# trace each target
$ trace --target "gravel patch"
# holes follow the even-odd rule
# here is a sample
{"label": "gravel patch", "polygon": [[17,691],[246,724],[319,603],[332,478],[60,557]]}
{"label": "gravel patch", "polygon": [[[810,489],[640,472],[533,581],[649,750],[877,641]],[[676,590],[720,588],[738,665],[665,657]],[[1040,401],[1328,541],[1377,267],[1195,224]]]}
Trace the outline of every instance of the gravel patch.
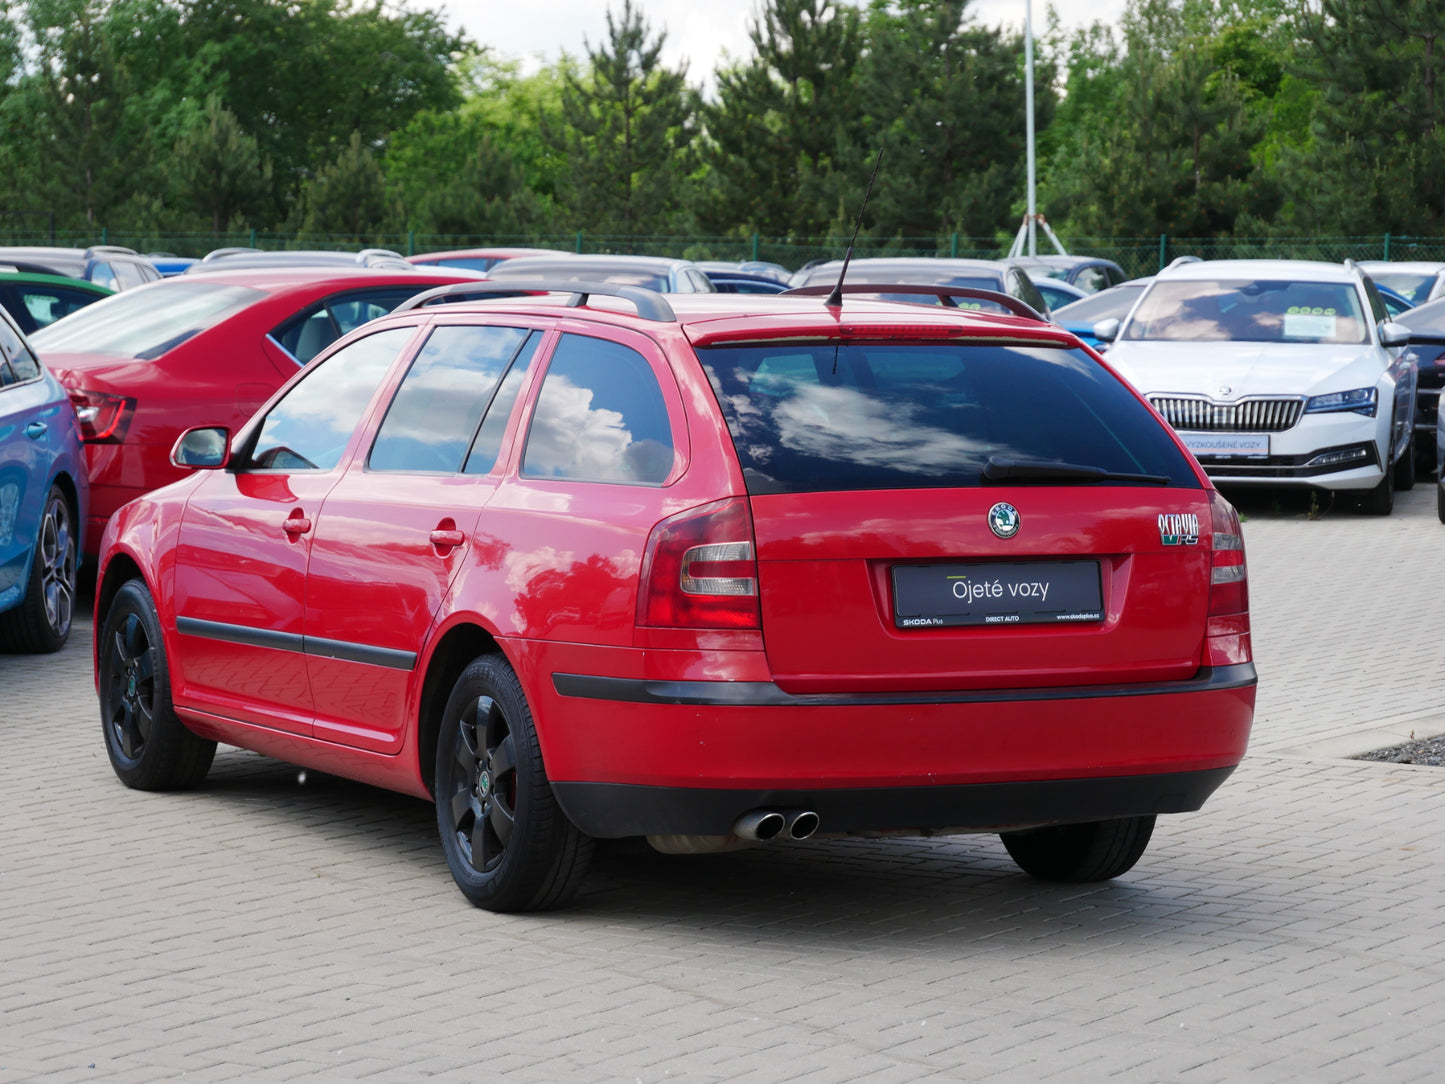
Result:
{"label": "gravel patch", "polygon": [[1383,762],[1445,767],[1445,734],[1434,738],[1413,741],[1363,754],[1353,759]]}

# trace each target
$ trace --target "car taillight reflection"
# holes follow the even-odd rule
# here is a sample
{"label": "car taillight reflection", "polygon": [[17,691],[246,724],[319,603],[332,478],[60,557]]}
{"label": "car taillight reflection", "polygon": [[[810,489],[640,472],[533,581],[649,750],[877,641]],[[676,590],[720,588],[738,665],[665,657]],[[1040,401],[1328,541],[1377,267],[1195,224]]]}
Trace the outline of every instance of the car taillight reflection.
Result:
{"label": "car taillight reflection", "polygon": [[1241,528],[1237,512],[1216,490],[1210,493],[1212,549],[1205,662],[1209,665],[1227,665],[1252,661],[1248,607],[1248,589],[1247,568]]}
{"label": "car taillight reflection", "polygon": [[80,425],[82,440],[88,443],[121,443],[135,405],[134,399],[84,389],[67,388],[68,395],[75,408]]}
{"label": "car taillight reflection", "polygon": [[756,564],[751,517],[746,498],[731,498],[684,512],[662,521],[651,531],[642,565],[637,614],[638,625],[657,627],[731,629],[755,629],[760,627]]}

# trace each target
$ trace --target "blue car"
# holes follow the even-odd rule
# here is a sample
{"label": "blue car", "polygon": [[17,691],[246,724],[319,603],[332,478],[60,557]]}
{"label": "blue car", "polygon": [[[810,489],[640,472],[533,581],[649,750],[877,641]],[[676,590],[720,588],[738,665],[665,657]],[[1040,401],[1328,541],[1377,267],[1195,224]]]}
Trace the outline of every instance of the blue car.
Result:
{"label": "blue car", "polygon": [[85,523],[89,481],[75,412],[64,389],[38,359],[10,316],[0,309],[0,650],[53,653],[65,644],[70,631],[75,604],[80,523]]}

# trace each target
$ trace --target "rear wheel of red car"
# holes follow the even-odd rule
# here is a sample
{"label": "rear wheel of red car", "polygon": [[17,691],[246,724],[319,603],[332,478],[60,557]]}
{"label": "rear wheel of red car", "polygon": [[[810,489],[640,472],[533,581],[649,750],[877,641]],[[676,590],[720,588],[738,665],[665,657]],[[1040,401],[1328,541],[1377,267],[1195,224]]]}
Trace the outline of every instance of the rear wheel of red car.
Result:
{"label": "rear wheel of red car", "polygon": [[189,731],[173,710],[169,685],[168,666],[158,616],[150,593],[142,580],[130,580],[119,589],[106,614],[97,646],[99,696],[106,749],[115,773],[128,787],[143,790],[173,790],[196,786],[209,771],[217,745]]}
{"label": "rear wheel of red car", "polygon": [[68,499],[59,486],[52,486],[47,497],[34,552],[26,593],[20,605],[0,616],[0,644],[10,650],[38,653],[57,651],[67,642],[71,626],[76,589],[78,542],[73,513]]}
{"label": "rear wheel of red car", "polygon": [[500,654],[476,658],[459,677],[447,704],[438,741],[434,789],[439,831],[448,864],[459,889],[476,905],[495,912],[541,910],[565,905],[576,895],[591,857],[594,842],[578,830],[558,807],[546,777],[532,717],[518,678]]}
{"label": "rear wheel of red car", "polygon": [[1151,815],[1003,833],[1001,838],[1012,859],[1029,875],[1043,880],[1072,883],[1101,881],[1116,877],[1131,869],[1146,850],[1156,819]]}

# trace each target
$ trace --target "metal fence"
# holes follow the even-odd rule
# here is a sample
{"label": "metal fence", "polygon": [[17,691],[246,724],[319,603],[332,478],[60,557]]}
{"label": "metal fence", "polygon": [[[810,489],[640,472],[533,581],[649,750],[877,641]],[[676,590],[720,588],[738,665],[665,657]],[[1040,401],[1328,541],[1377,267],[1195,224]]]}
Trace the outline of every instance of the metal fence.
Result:
{"label": "metal fence", "polygon": [[[332,249],[387,248],[407,255],[461,248],[500,246],[538,247],[584,253],[640,254],[706,260],[763,260],[795,269],[810,261],[841,258],[847,247],[848,237],[781,238],[759,235],[707,236],[612,236],[587,233],[512,235],[440,235],[413,231],[355,236],[290,234],[255,230],[220,233],[166,233],[106,228],[95,231],[53,230],[40,220],[0,212],[0,245],[59,245],[85,248],[97,244],[123,245],[140,251],[197,257],[219,247],[242,246],[264,249]],[[1363,237],[1188,238],[1165,235],[1147,238],[1064,237],[1071,253],[1107,257],[1119,263],[1131,275],[1150,275],[1181,255],[1206,259],[1281,258],[1340,262],[1346,259],[1445,261],[1445,238],[1383,234]],[[885,241],[861,239],[855,247],[855,257],[913,256],[997,259],[1006,254],[1012,236],[974,237],[952,234],[939,237],[892,238]]]}

